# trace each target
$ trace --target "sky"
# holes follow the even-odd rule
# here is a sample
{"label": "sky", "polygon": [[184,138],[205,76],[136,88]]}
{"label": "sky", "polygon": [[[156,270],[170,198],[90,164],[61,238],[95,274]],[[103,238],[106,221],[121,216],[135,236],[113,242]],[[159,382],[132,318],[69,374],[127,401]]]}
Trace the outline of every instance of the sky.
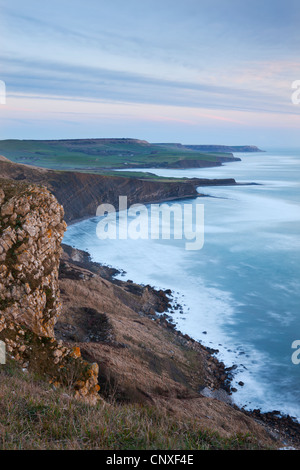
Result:
{"label": "sky", "polygon": [[184,144],[256,145],[262,147],[300,147],[300,106],[292,102],[292,83],[300,79],[300,0],[171,0],[53,0],[49,2],[38,0],[0,0],[0,80],[6,86],[6,104],[0,104],[0,139],[52,139],[118,137],[136,138],[153,142],[180,142]]}

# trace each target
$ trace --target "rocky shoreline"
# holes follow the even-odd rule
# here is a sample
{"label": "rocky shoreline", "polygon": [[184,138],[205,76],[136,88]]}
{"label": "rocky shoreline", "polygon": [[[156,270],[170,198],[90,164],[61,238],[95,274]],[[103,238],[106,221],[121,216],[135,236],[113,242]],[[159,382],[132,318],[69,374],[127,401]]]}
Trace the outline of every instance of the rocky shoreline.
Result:
{"label": "rocky shoreline", "polygon": [[[101,326],[114,322],[113,334],[108,331],[103,340],[101,330],[98,336],[90,331],[79,331],[79,338],[85,360],[103,365],[107,359],[111,367],[120,370],[128,365],[126,361],[131,360],[130,367],[142,369],[141,359],[146,363],[149,383],[139,385],[145,376],[135,374],[128,370],[128,377],[137,378],[137,384],[134,390],[126,383],[127,389],[121,393],[142,400],[159,401],[166,406],[173,400],[174,409],[180,412],[179,402],[190,403],[189,413],[198,412],[196,405],[202,407],[206,401],[198,403],[199,397],[205,397],[209,400],[216,399],[227,406],[225,413],[239,412],[233,416],[239,426],[243,424],[240,413],[263,426],[274,439],[284,441],[285,445],[300,449],[300,426],[291,416],[282,416],[277,410],[262,414],[259,410],[246,411],[235,406],[229,399],[233,391],[231,387],[231,371],[215,357],[217,351],[206,348],[192,338],[177,331],[168,311],[171,303],[172,291],[158,291],[149,286],[141,286],[129,281],[121,281],[116,279],[117,270],[94,263],[90,260],[89,255],[64,245],[64,257],[61,263],[60,273],[62,286],[62,293],[65,316],[56,329],[56,333],[69,340],[72,347],[77,340],[72,339],[74,329],[80,330],[80,325],[70,325],[77,310],[79,324],[88,312],[92,325],[95,320],[93,307],[76,307],[76,298],[79,290],[83,291],[79,299],[83,305],[93,305],[91,293],[93,291],[95,307],[106,294],[106,288],[110,292],[107,302],[110,309],[110,321],[106,313],[100,313]],[[145,204],[152,199],[154,194],[156,201],[165,200],[166,192],[161,185],[151,183],[143,184],[139,189],[126,179],[119,178],[115,179],[97,178],[77,174],[57,175],[53,172],[42,171],[0,160],[3,169],[11,179],[30,181],[63,191],[60,196],[69,209],[68,223],[76,221],[75,213],[87,215],[83,200],[79,212],[73,209],[84,188],[92,181],[96,184],[90,188],[88,196],[91,211],[97,203],[91,196],[95,187],[113,203],[115,194],[107,193],[107,187],[113,180],[119,182],[116,190],[132,191],[131,195],[133,202],[140,196],[146,197]],[[176,183],[169,185],[168,197],[191,197],[190,188],[195,191],[198,181],[181,186],[182,194],[178,195]],[[161,348],[159,355],[151,343],[158,332],[164,338],[164,330],[169,338],[168,350]],[[183,359],[181,355],[183,351],[185,355],[201,363],[201,374],[194,368],[189,367],[185,357],[177,368],[177,359]],[[153,380],[157,382],[152,395],[146,391]],[[97,281],[101,282],[102,294],[97,298]],[[224,411],[215,414],[215,421],[218,425]],[[70,200],[70,195],[75,187],[77,198]],[[144,336],[145,343],[137,343],[138,339],[137,335]],[[125,330],[122,316],[124,311],[127,323]],[[117,363],[121,350],[123,355],[123,362]],[[121,314],[116,310],[116,300],[122,310]],[[65,192],[65,186],[70,180],[72,183]],[[177,356],[173,357],[172,347],[177,351]],[[212,424],[210,416],[207,422],[209,428]],[[153,332],[147,336],[147,329],[151,331],[151,324]],[[137,330],[132,330],[133,324]],[[157,343],[158,349],[162,345]]]}
{"label": "rocky shoreline", "polygon": [[199,395],[206,397],[213,398],[223,402],[247,416],[251,418],[264,427],[267,431],[276,440],[280,440],[288,448],[300,449],[300,425],[293,417],[282,414],[276,410],[264,413],[257,409],[249,411],[235,405],[233,395],[236,390],[232,386],[232,380],[234,372],[236,366],[226,367],[226,365],[216,357],[218,350],[212,348],[206,347],[188,335],[178,331],[170,313],[172,306],[172,290],[158,290],[150,286],[137,285],[130,280],[120,280],[115,277],[121,274],[124,278],[126,273],[112,267],[103,265],[91,260],[89,253],[76,249],[64,244],[62,246],[65,254],[71,259],[73,263],[79,267],[95,273],[108,280],[113,284],[124,287],[132,293],[140,293],[145,289],[151,292],[155,301],[151,304],[145,305],[144,312],[138,311],[140,316],[146,316],[176,337],[176,339],[181,345],[194,351],[198,351],[205,355],[209,367],[209,371],[213,377],[213,381],[208,381],[205,387],[200,387],[198,391]]}
{"label": "rocky shoreline", "polygon": [[[212,372],[216,381],[207,385],[216,386],[216,385],[226,393],[226,400],[224,395],[225,402],[230,402],[228,396],[232,394],[231,384],[233,367],[226,367],[224,363],[218,360],[215,356],[218,350],[206,347],[188,335],[176,329],[176,326],[169,312],[172,308],[172,291],[168,289],[166,290],[158,290],[149,285],[139,285],[130,280],[121,280],[116,278],[117,275],[125,276],[126,273],[115,268],[92,261],[88,252],[76,249],[66,244],[62,244],[64,253],[68,255],[74,264],[81,268],[86,269],[99,275],[103,278],[108,280],[113,284],[125,287],[131,293],[140,293],[146,289],[153,295],[154,302],[145,306],[143,312],[139,311],[140,316],[145,315],[157,324],[173,333],[182,345],[205,353]],[[74,259],[74,252],[76,255]],[[62,261],[62,267],[64,266]]]}

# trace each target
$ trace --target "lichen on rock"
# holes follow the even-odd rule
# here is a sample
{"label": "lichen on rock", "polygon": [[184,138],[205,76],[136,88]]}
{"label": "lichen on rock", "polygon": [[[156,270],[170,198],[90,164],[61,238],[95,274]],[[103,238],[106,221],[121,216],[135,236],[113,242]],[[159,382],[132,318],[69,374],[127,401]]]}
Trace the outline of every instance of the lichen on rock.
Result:
{"label": "lichen on rock", "polygon": [[[58,276],[58,270],[61,251],[61,242],[67,225],[63,220],[64,213],[62,208],[51,193],[44,187],[19,185],[15,183],[3,184],[0,198],[2,202],[0,213],[0,307],[4,316],[28,327],[34,332],[46,336],[53,336],[53,328],[61,309],[59,297]],[[15,194],[11,197],[12,190],[11,185],[15,187]]]}
{"label": "lichen on rock", "polygon": [[54,326],[59,316],[61,309],[58,275],[62,241],[66,227],[63,208],[46,188],[7,180],[0,179],[0,339],[5,341],[8,353],[23,365],[46,377],[52,382],[72,386],[76,396],[92,402],[97,401],[99,387],[97,383],[98,372],[97,365],[87,363],[81,357],[80,351],[73,350],[60,344],[54,337]]}

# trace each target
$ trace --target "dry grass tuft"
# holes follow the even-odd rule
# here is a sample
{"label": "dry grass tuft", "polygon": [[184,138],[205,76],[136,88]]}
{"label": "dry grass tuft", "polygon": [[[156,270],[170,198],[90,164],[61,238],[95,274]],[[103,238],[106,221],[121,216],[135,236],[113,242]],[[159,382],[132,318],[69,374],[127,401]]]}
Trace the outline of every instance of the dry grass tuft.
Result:
{"label": "dry grass tuft", "polygon": [[187,421],[182,421],[155,407],[134,404],[122,405],[115,403],[101,403],[95,407],[84,404],[74,399],[68,394],[68,390],[55,389],[31,374],[23,371],[11,361],[5,366],[1,366],[0,373],[0,450],[107,450],[141,450],[145,449],[166,450],[172,449],[181,450],[232,449],[236,450],[245,449],[256,449],[258,446],[255,439],[249,435],[238,435],[227,438],[221,437],[216,433],[199,429],[199,423],[191,420]]}

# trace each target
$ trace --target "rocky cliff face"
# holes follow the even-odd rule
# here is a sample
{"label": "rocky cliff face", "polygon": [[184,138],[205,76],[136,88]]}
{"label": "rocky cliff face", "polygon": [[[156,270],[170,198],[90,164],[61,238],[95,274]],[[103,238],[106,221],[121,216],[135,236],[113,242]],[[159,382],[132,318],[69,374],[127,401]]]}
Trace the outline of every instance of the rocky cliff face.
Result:
{"label": "rocky cliff face", "polygon": [[76,395],[88,397],[95,401],[97,397],[97,367],[81,361],[79,349],[72,350],[57,342],[54,336],[54,326],[59,316],[61,308],[58,278],[59,263],[61,252],[61,243],[66,227],[63,208],[58,203],[55,197],[45,188],[0,179],[0,339],[5,342],[10,355],[23,364],[39,373],[48,377],[51,382],[66,383],[76,389]]}
{"label": "rocky cliff face", "polygon": [[0,157],[0,172],[4,177],[21,182],[40,184],[46,187],[54,194],[58,201],[64,207],[66,223],[69,223],[82,218],[95,216],[97,208],[101,203],[108,203],[113,204],[117,209],[119,201],[119,196],[127,196],[129,205],[136,203],[151,203],[165,200],[189,197],[195,197],[199,195],[196,189],[198,183],[188,180],[182,183],[174,182],[159,182],[120,177],[99,175],[68,171],[64,172],[56,172],[52,170],[41,169],[11,162],[4,157]]}
{"label": "rocky cliff face", "polygon": [[1,285],[0,283],[1,307],[4,316],[30,328],[34,333],[49,337],[53,336],[53,328],[60,311],[58,280],[58,269],[61,250],[60,246],[66,227],[63,217],[63,210],[54,197],[44,188],[13,183],[3,184],[0,190],[0,260],[1,264],[0,273]]}
{"label": "rocky cliff face", "polygon": [[5,158],[0,156],[0,174],[7,178],[20,182],[40,184],[48,188],[55,196],[64,209],[66,222],[71,223],[78,219],[95,216],[97,208],[100,204],[105,203],[113,204],[117,210],[119,202],[119,196],[128,196],[128,205],[136,203],[145,204],[177,199],[198,197],[197,186],[236,184],[233,179],[223,180],[189,179],[180,182],[172,181],[167,182],[144,180],[133,178],[118,177],[67,171],[58,172],[14,163]]}

